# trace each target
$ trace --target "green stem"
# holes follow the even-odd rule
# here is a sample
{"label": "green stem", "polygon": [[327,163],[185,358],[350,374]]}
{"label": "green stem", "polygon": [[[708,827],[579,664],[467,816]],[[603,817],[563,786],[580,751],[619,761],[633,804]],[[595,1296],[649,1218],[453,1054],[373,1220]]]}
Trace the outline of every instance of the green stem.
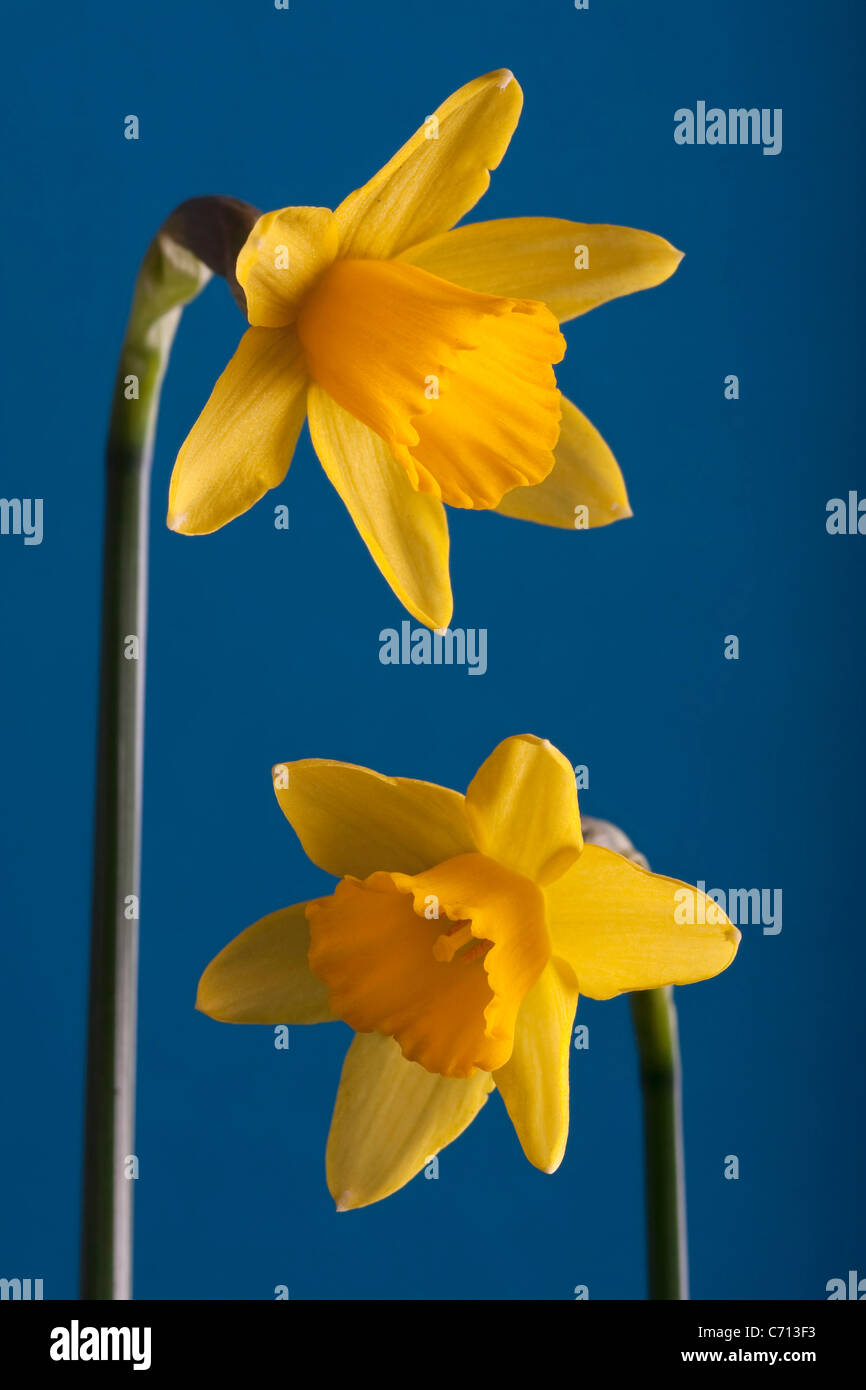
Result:
{"label": "green stem", "polygon": [[134,1124],[142,772],[147,602],[147,559],[150,478],[155,424],[172,332],[161,345],[125,339],[121,354],[107,445],[98,741],[95,822],[82,1220],[82,1297],[86,1299],[131,1299],[133,1182]]}
{"label": "green stem", "polygon": [[[124,1163],[133,1151],[138,939],[137,903],[139,895],[142,739],[148,513],[149,451],[109,451],[105,518],[100,690],[85,1130],[82,1253],[82,1298],[127,1299],[131,1297],[132,1221],[132,1181],[124,1176]],[[124,640],[133,634],[140,645],[137,659],[124,659]]]}
{"label": "green stem", "polygon": [[214,270],[224,273],[237,296],[233,262],[257,211],[228,198],[194,199],[173,212],[147,251],[138,277],[118,367],[107,442],[99,702],[83,1172],[81,1295],[84,1299],[126,1300],[132,1297],[132,1216],[134,1181],[137,1176],[134,1129],[143,734],[147,600],[147,558],[151,464],[161,387],[182,307],[200,291]]}
{"label": "green stem", "polygon": [[688,1300],[685,1189],[681,1102],[681,1070],[676,1007],[671,987],[630,994],[630,1002],[639,1058],[643,1104],[649,1299],[654,1300]]}
{"label": "green stem", "polygon": [[[648,1278],[648,1295],[651,1300],[688,1300],[688,1287],[685,1190],[681,1095],[681,1069],[676,1008],[672,987],[630,993],[630,1002],[639,1060],[643,1104]],[[605,820],[582,817],[584,839],[617,852],[647,870],[647,858],[635,848],[628,836],[617,826]]]}

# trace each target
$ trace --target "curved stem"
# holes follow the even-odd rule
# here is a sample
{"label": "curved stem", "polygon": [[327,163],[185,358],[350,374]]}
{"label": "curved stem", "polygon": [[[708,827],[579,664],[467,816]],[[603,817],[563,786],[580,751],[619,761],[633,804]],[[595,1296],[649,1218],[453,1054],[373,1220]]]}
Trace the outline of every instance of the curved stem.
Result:
{"label": "curved stem", "polygon": [[182,307],[200,291],[214,270],[224,273],[237,297],[239,291],[233,275],[234,258],[258,212],[231,199],[205,198],[185,203],[170,216],[148,250],[139,273],[117,373],[107,444],[98,733],[84,1136],[81,1277],[81,1298],[121,1300],[132,1298],[132,1212],[137,1163],[134,1146],[134,1127],[143,734],[147,605],[147,554],[151,463],[161,387]]}
{"label": "curved stem", "polygon": [[643,1105],[648,1278],[650,1300],[688,1300],[685,1187],[681,1103],[681,1070],[676,1010],[672,987],[630,994],[630,1002],[639,1058]]}
{"label": "curved stem", "polygon": [[179,309],[170,330],[154,343],[125,339],[121,354],[107,447],[98,743],[97,762],[83,1186],[81,1286],[85,1299],[131,1299],[133,1182],[135,1178],[134,1123],[142,773],[147,601],[147,555],[152,448],[161,384]]}

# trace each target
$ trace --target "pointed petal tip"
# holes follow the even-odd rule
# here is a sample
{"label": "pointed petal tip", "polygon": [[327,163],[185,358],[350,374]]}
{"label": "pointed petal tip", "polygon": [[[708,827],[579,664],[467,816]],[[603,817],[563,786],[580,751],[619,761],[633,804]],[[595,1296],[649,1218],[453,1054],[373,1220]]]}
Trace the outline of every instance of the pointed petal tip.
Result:
{"label": "pointed petal tip", "polygon": [[220,529],[219,525],[202,524],[201,520],[196,520],[194,515],[189,512],[175,513],[169,510],[166,519],[166,525],[168,529],[178,534],[186,536],[199,536],[213,534],[215,530]]}
{"label": "pointed petal tip", "polygon": [[[436,635],[443,637],[450,631],[450,625],[453,615],[453,611],[443,620],[440,616],[434,617],[423,614],[420,611],[412,614]],[[405,605],[410,613],[414,610]]]}
{"label": "pointed petal tip", "polygon": [[345,1212],[353,1208],[353,1196],[351,1192],[347,1190],[336,1199],[336,1212],[341,1213]]}
{"label": "pointed petal tip", "polygon": [[398,593],[397,596],[411,616],[428,628],[435,634],[444,636],[450,629],[450,625],[454,615],[453,600],[448,608],[428,613],[421,605],[409,603],[402,594]]}
{"label": "pointed petal tip", "polygon": [[633,518],[634,514],[633,510],[628,500],[612,502],[609,507],[609,515],[600,521],[596,521],[595,525],[607,525],[621,520]]}
{"label": "pointed petal tip", "polygon": [[201,986],[200,984],[195,998],[194,1006],[194,1010],[200,1013],[204,1016],[213,1018],[214,1016],[210,1011],[203,997]]}
{"label": "pointed petal tip", "polygon": [[207,1017],[214,1018],[220,1021],[213,1011],[215,1006],[215,1000],[209,996],[210,991],[209,986],[211,982],[208,980],[211,970],[210,964],[202,974],[197,985],[194,1006],[194,1010]]}

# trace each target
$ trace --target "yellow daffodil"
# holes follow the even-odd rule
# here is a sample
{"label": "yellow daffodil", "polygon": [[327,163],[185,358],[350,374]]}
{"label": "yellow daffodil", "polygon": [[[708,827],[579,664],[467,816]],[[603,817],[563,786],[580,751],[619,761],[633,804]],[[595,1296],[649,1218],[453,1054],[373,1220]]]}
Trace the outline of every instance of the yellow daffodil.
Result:
{"label": "yellow daffodil", "polygon": [[583,842],[572,767],[548,741],[526,735],[507,739],[487,758],[465,794],[425,782],[384,776],[357,766],[319,759],[281,765],[274,770],[275,794],[311,861],[340,880],[331,896],[274,912],[245,930],[210,963],[200,982],[197,1007],[215,1019],[236,1023],[309,1024],[341,1019],[356,1030],[341,1077],[327,1149],[327,1179],[340,1211],[370,1204],[396,1191],[469,1125],[495,1087],[499,1090],[528,1160],[547,1173],[559,1167],[568,1131],[568,1063],[578,992],[603,1000],[625,991],[700,981],[725,970],[736,953],[740,934],[716,905],[697,890],[639,867],[610,850]]}
{"label": "yellow daffodil", "polygon": [[168,526],[186,534],[210,533],[240,515],[285,477],[305,415],[316,452],[386,580],[411,614],[434,629],[448,625],[453,609],[448,566],[448,530],[444,506],[485,508],[549,525],[574,528],[578,506],[589,525],[603,525],[631,513],[615,457],[593,426],[558,390],[553,369],[566,349],[557,325],[620,295],[657,285],[673,273],[682,255],[659,236],[627,228],[540,217],[506,219],[452,228],[481,198],[510,141],[521,111],[522,91],[510,71],[500,70],[471,82],[452,95],[377,174],[336,208],[288,207],[259,217],[238,257],[236,276],[245,294],[249,327],[177,458],[170,489]]}

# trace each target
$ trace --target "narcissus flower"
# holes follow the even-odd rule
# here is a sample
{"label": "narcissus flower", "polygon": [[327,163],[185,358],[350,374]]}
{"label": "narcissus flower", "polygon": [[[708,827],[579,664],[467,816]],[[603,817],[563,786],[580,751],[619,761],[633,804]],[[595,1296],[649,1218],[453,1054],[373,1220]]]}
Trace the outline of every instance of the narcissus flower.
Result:
{"label": "narcissus flower", "polygon": [[213,532],[245,511],[285,477],[306,414],[316,452],[380,570],[408,611],[431,628],[445,627],[452,614],[445,505],[485,509],[554,526],[575,528],[577,507],[590,526],[631,515],[624,484],[613,454],[593,426],[558,390],[553,368],[566,350],[558,325],[614,297],[657,285],[673,273],[682,255],[661,237],[627,228],[540,217],[506,219],[451,228],[482,197],[518,123],[523,93],[509,70],[480,77],[454,93],[377,174],[336,208],[290,207],[261,216],[239,254],[236,274],[246,298],[249,327],[177,458],[170,489],[168,526],[187,535]]}
{"label": "narcissus flower", "polygon": [[[341,1019],[357,1031],[344,1064],[327,1149],[327,1182],[340,1210],[364,1206],[394,1193],[469,1125],[494,1089],[499,1090],[528,1160],[552,1173],[563,1159],[568,1129],[568,1062],[578,993],[603,1000],[625,991],[701,981],[726,969],[736,952],[740,934],[717,905],[678,881],[650,873],[614,852],[582,841],[573,768],[549,742],[527,735],[505,739],[485,761],[464,795],[434,784],[384,776],[353,765],[315,759],[276,767],[274,781],[278,800],[311,860],[340,879],[332,895],[272,913],[241,933],[208,966],[199,985],[197,1007],[215,1019],[236,1023],[307,1024]],[[694,894],[700,910],[682,913],[683,892]]]}

